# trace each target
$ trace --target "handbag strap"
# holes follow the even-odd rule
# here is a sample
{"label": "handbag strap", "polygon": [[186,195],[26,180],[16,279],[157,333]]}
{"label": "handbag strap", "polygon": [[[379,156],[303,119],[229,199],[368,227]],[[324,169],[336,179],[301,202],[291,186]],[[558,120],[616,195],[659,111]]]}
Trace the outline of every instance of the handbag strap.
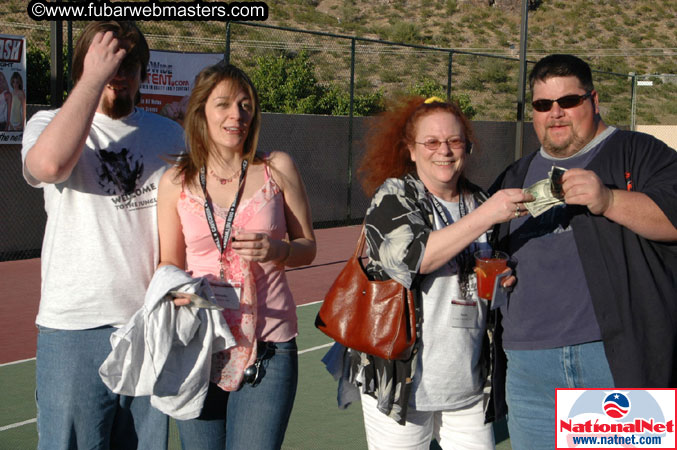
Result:
{"label": "handbag strap", "polygon": [[361,231],[360,236],[358,239],[357,246],[354,254],[354,258],[359,259],[361,258],[363,253],[366,239],[366,225],[364,222]]}

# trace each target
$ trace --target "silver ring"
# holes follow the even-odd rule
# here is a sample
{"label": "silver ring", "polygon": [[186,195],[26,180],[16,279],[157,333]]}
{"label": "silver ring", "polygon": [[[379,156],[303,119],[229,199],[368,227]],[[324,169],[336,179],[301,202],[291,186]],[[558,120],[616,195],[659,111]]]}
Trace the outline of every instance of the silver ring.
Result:
{"label": "silver ring", "polygon": [[520,217],[520,211],[518,210],[517,209],[514,213],[515,217],[518,218]]}

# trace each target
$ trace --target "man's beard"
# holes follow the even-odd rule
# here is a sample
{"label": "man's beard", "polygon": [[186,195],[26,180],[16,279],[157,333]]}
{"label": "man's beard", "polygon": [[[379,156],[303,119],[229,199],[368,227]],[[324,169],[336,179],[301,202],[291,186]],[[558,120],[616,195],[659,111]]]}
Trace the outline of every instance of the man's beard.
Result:
{"label": "man's beard", "polygon": [[558,157],[569,157],[581,150],[587,143],[585,140],[572,131],[571,136],[559,145],[552,142],[546,132],[542,145],[548,154]]}
{"label": "man's beard", "polygon": [[113,119],[119,119],[128,115],[133,111],[134,107],[133,99],[128,95],[124,95],[120,96],[116,96],[112,101],[106,98],[102,104],[102,109],[104,114]]}

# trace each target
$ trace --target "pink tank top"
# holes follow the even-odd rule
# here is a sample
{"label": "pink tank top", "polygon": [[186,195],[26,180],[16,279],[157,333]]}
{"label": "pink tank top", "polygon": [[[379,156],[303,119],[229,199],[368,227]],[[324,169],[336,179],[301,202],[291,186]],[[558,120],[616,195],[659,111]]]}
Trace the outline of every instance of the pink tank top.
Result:
{"label": "pink tank top", "polygon": [[[255,278],[258,305],[256,335],[258,340],[270,342],[285,342],[298,335],[296,308],[286,277],[284,269],[271,262],[260,263],[252,262],[250,268]],[[219,253],[213,240],[205,215],[202,199],[191,192],[184,183],[177,207],[183,230],[186,247],[186,258],[187,270],[193,272],[193,276],[219,276]],[[266,163],[264,185],[250,198],[240,200],[232,226],[252,229],[267,230],[272,239],[284,239],[287,231],[282,192],[270,174],[270,169]],[[216,223],[220,233],[223,232],[227,210],[213,204]],[[239,258],[228,245],[225,258]]]}

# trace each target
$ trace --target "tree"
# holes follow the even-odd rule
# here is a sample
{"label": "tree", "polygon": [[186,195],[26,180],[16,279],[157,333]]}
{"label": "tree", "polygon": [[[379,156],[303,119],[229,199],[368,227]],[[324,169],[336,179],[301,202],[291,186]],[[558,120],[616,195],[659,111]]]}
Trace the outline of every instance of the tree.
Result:
{"label": "tree", "polygon": [[[350,93],[333,84],[324,85],[320,84],[315,76],[315,68],[309,56],[304,50],[297,54],[283,53],[273,58],[260,57],[256,59],[256,67],[251,73],[252,80],[257,89],[262,110],[266,112],[275,112],[291,114],[306,114],[349,115],[350,109]],[[376,114],[384,109],[383,95],[380,90],[374,93],[354,95],[353,104],[353,114],[357,116]]]}
{"label": "tree", "polygon": [[[318,113],[323,114],[348,116],[350,113],[350,95],[348,91],[341,89],[334,84],[324,90],[324,93],[318,105]],[[353,102],[353,116],[365,116],[378,114],[384,110],[385,106],[383,91],[378,91],[367,94],[360,94],[354,95]]]}
{"label": "tree", "polygon": [[274,58],[258,57],[256,61],[256,68],[252,73],[252,80],[257,88],[261,105],[263,111],[293,114],[307,114],[314,113],[322,93],[314,74],[314,68],[306,52],[302,51],[296,55],[288,54],[281,54]]}
{"label": "tree", "polygon": [[[26,63],[27,67],[26,80],[27,103],[32,104],[50,104],[51,94],[50,58],[48,53],[29,43],[26,54]],[[65,58],[64,71],[63,99],[66,97],[67,87],[67,82],[69,74],[69,70],[67,66],[67,61]],[[65,48],[63,54],[67,54]]]}
{"label": "tree", "polygon": [[50,95],[50,61],[48,55],[37,48],[29,44],[26,55],[27,70],[26,77],[26,81],[27,103],[34,104],[48,104]]}

